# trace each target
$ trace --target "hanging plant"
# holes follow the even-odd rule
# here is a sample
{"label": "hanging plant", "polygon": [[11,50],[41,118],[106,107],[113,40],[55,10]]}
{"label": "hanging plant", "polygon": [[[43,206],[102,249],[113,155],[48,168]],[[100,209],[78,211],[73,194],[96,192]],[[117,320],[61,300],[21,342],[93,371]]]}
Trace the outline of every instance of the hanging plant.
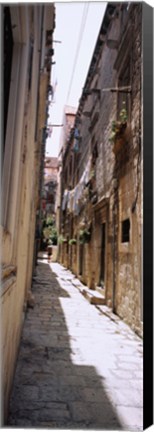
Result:
{"label": "hanging plant", "polygon": [[79,240],[80,244],[89,243],[91,237],[91,233],[90,230],[86,229],[82,230],[80,230],[79,233]]}
{"label": "hanging plant", "polygon": [[95,178],[95,168],[91,168],[89,177],[90,179],[91,180]]}
{"label": "hanging plant", "polygon": [[123,102],[123,107],[121,111],[120,112],[119,117],[119,121],[112,121],[111,131],[111,135],[110,136],[109,141],[114,142],[115,142],[116,139],[121,138],[127,126],[127,112],[125,106],[125,102]]}
{"label": "hanging plant", "polygon": [[58,243],[61,244],[68,242],[67,241],[67,239],[62,236],[64,235],[60,235],[58,238]]}
{"label": "hanging plant", "polygon": [[69,240],[69,245],[73,245],[77,243],[77,240],[74,238],[73,238]]}

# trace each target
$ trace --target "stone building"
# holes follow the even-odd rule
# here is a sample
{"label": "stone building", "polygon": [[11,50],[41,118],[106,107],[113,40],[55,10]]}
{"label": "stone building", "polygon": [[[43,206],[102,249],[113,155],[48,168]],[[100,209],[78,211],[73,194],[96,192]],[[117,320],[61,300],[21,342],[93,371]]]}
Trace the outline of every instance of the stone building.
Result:
{"label": "stone building", "polygon": [[60,140],[60,145],[59,154],[64,153],[64,151],[67,146],[67,145],[69,138],[70,133],[74,125],[74,122],[77,109],[74,107],[66,105],[64,108],[63,119],[63,127]]}
{"label": "stone building", "polygon": [[[69,106],[65,106],[64,108],[63,121],[63,128],[61,134],[60,141],[60,145],[58,159],[58,164],[59,168],[58,173],[58,184],[57,188],[56,205],[56,221],[57,229],[60,234],[61,231],[61,211],[62,197],[62,193],[63,185],[62,187],[63,177],[63,168],[62,170],[63,155],[68,151],[70,138],[71,131],[73,131],[76,112],[77,111],[75,107]],[[59,257],[61,254],[61,246],[59,243]]]}
{"label": "stone building", "polygon": [[142,334],[142,297],[141,264],[142,204],[142,94],[141,88],[142,78],[142,3],[108,3],[93,54],[75,119],[74,129],[71,133],[62,157],[62,188],[60,225],[61,245],[60,262],[72,270],[77,277],[92,290],[101,293],[103,302],[131,326],[138,334]]}
{"label": "stone building", "polygon": [[2,412],[5,423],[7,416],[8,404],[15,370],[21,332],[26,308],[31,295],[31,285],[33,270],[33,262],[35,241],[36,215],[39,210],[39,194],[41,189],[43,161],[45,146],[48,109],[48,98],[50,87],[50,76],[52,65],[53,50],[52,45],[52,38],[55,25],[55,11],[54,4],[8,4],[3,6],[3,13],[4,23],[3,27],[4,55],[4,133],[2,163],[2,207],[1,230],[2,254],[1,318],[2,335],[1,339],[2,365]]}
{"label": "stone building", "polygon": [[44,166],[44,184],[47,184],[49,181],[54,180],[56,181],[57,180],[58,166],[58,158],[56,157],[45,157]]}
{"label": "stone building", "polygon": [[45,214],[46,218],[48,215],[55,214],[56,198],[58,179],[58,158],[56,157],[45,157],[44,168],[44,177],[43,186],[45,197],[44,195],[43,203]]}

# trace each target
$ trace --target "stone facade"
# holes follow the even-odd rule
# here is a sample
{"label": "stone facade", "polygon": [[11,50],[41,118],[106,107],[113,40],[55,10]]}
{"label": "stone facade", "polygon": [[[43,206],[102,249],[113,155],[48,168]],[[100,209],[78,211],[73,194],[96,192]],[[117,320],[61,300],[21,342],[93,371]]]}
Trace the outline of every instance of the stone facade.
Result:
{"label": "stone facade", "polygon": [[[70,136],[72,132],[74,125],[76,110],[76,108],[74,107],[69,106],[65,106],[64,110],[63,119],[63,127],[61,135],[60,144],[60,148],[58,158],[58,163],[59,167],[58,174],[58,184],[57,188],[56,205],[56,224],[59,235],[63,234],[62,217],[61,209],[62,203],[63,185],[63,181],[64,171],[62,165],[63,160],[64,162],[64,154],[66,155],[70,146],[69,141],[70,143]],[[72,172],[69,171],[71,170],[66,170],[65,175],[65,187],[67,184],[69,179],[70,183],[72,180]],[[59,245],[59,257],[61,260],[61,245]],[[71,163],[73,163],[72,156],[74,155],[71,155]],[[71,167],[73,166],[72,164]]]}
{"label": "stone facade", "polygon": [[[70,134],[70,139],[63,156],[62,171],[62,190],[61,231],[64,237],[60,255],[60,262],[73,271],[89,288],[94,289],[100,287],[105,296],[106,304],[135,330],[138,334],[142,334],[141,246],[142,224],[142,210],[141,206],[142,184],[142,136],[141,131],[142,109],[142,94],[141,90],[142,76],[142,4],[118,3],[109,3],[107,7],[88,72],[75,120],[74,135]],[[69,172],[71,182],[69,182],[65,172]],[[74,244],[70,244],[70,239],[75,239]]]}
{"label": "stone facade", "polygon": [[1,318],[2,334],[1,342],[2,362],[2,412],[4,423],[7,417],[8,404],[13,380],[21,333],[27,302],[30,295],[32,278],[36,219],[36,213],[39,207],[39,196],[41,181],[41,169],[45,143],[44,136],[47,118],[47,112],[46,108],[48,96],[48,89],[50,82],[50,78],[52,50],[52,36],[55,24],[55,12],[54,5],[8,5],[3,7],[4,19],[4,88],[5,116],[4,145],[2,169],[2,222],[1,226],[2,256]]}
{"label": "stone facade", "polygon": [[44,217],[47,217],[48,215],[55,214],[56,196],[57,192],[58,168],[58,158],[56,157],[46,157],[44,163],[44,179],[43,184],[44,182],[43,189],[42,209],[42,213],[44,213]]}

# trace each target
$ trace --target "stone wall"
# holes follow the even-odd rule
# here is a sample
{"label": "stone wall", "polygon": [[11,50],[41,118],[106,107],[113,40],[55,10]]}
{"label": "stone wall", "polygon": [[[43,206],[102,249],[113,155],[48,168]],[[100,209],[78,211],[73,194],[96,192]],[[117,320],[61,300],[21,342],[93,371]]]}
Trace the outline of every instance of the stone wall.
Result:
{"label": "stone wall", "polygon": [[[14,43],[12,69],[12,78],[10,88],[7,128],[2,178],[3,210],[1,231],[2,245],[2,288],[1,293],[2,301],[2,337],[1,341],[2,355],[2,413],[4,424],[7,419],[8,405],[17,358],[24,317],[32,279],[35,231],[36,215],[38,202],[40,167],[42,154],[42,129],[45,123],[45,108],[49,75],[45,65],[45,48],[42,41],[41,53],[40,49],[41,29],[40,22],[43,16],[43,7],[23,5],[10,6],[10,9]],[[54,22],[54,5],[48,9],[48,16],[50,28],[46,27],[45,20],[43,26],[44,36],[43,40],[46,41],[46,30],[53,30]],[[30,76],[30,42],[33,36],[33,52],[31,68],[32,72]],[[40,55],[44,60],[44,64],[41,76],[40,65]],[[19,32],[15,31],[19,26]],[[22,30],[20,27],[22,21]]]}
{"label": "stone wall", "polygon": [[[142,169],[141,160],[141,118],[142,108],[141,104],[142,58],[141,46],[142,34],[142,4],[132,4],[128,5],[120,3],[115,6],[112,17],[108,20],[109,9],[107,9],[91,63],[77,113],[80,114],[79,130],[82,136],[79,153],[76,157],[76,165],[75,187],[80,180],[87,164],[89,156],[91,159],[91,169],[95,172],[88,185],[89,197],[80,211],[78,216],[74,218],[73,237],[79,229],[80,221],[85,218],[86,223],[91,222],[91,237],[90,242],[85,244],[81,247],[78,240],[76,248],[76,253],[73,257],[72,269],[79,278],[93,290],[100,284],[102,265],[102,225],[104,224],[105,233],[104,282],[106,304],[109,306],[137,332],[141,334],[142,323],[141,275],[141,229],[142,223],[141,190]],[[124,143],[118,152],[115,146],[114,140],[110,140],[113,120],[119,120],[120,108],[122,93],[127,109],[127,127],[124,134]],[[129,237],[125,240],[126,233],[121,233],[130,222]],[[120,93],[116,88],[127,87],[127,91]],[[93,202],[90,194],[94,191],[96,191]],[[63,220],[65,227],[66,210]]]}
{"label": "stone wall", "polygon": [[[135,5],[130,14],[131,29],[133,33],[134,44],[132,40],[131,52],[132,60],[132,67],[131,88],[132,86],[131,101],[130,133],[126,148],[124,149],[120,156],[116,158],[115,169],[115,173],[118,183],[118,189],[117,200],[118,198],[116,219],[117,227],[117,243],[116,247],[117,253],[117,262],[116,266],[117,272],[116,281],[115,310],[133,329],[139,333],[141,332],[141,305],[142,301],[141,296],[141,221],[141,133],[141,32],[142,26],[141,15],[142,5]],[[130,221],[130,239],[129,243],[121,243],[121,225],[123,220],[128,218]]]}

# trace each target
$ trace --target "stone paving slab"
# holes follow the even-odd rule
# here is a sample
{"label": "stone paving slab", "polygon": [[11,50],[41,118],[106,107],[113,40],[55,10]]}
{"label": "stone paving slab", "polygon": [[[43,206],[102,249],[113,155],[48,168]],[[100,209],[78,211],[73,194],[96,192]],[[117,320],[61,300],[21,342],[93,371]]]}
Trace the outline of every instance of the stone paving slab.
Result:
{"label": "stone paving slab", "polygon": [[39,261],[32,289],[35,299],[35,307],[27,310],[23,329],[20,348],[9,411],[8,426],[21,427],[35,427],[52,429],[56,428],[65,429],[121,430],[138,431],[143,430],[143,348],[142,340],[124,323],[117,317],[111,317],[106,309],[102,310],[91,304],[80,293],[81,286],[79,282],[79,288],[77,282],[72,273],[57,263],[48,264],[44,259]]}

